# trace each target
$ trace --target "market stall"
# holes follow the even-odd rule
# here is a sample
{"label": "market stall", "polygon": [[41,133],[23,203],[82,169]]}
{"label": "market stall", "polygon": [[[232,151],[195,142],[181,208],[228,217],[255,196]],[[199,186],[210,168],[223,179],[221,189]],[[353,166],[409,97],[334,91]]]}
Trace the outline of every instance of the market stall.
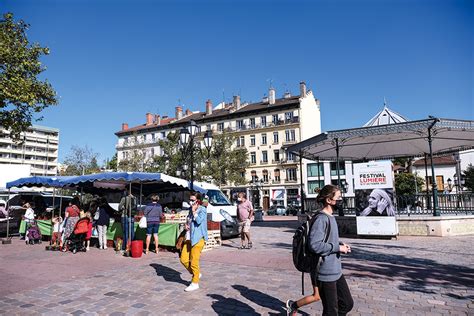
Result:
{"label": "market stall", "polygon": [[[159,237],[159,244],[163,246],[175,246],[176,242],[179,232],[179,224],[171,223],[161,223],[160,226],[158,235]],[[123,238],[122,226],[120,222],[116,222],[112,220],[108,228],[107,233],[107,240],[115,241],[119,239]],[[47,236],[51,236],[52,227],[51,220],[37,220],[36,222],[40,231],[42,235]],[[145,241],[146,237],[146,229],[139,228],[137,223],[135,223],[135,240],[141,240]],[[20,233],[26,233],[26,225],[25,221],[21,221],[20,228]]]}

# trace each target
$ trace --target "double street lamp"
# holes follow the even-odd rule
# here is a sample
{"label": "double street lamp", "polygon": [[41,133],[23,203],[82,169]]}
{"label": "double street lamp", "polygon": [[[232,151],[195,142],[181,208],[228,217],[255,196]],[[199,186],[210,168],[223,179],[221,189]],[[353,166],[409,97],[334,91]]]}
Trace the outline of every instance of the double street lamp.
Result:
{"label": "double street lamp", "polygon": [[[186,158],[189,154],[190,160],[190,174],[191,190],[194,190],[193,184],[194,180],[194,143],[199,132],[199,127],[194,121],[190,121],[189,125],[181,128],[180,133],[180,144],[182,148],[183,152],[183,157]],[[212,131],[209,130],[205,132],[203,139],[204,139],[204,145],[208,151],[209,154],[212,146],[213,138]],[[187,166],[183,164],[183,169],[186,170]],[[200,142],[198,148],[201,149]]]}

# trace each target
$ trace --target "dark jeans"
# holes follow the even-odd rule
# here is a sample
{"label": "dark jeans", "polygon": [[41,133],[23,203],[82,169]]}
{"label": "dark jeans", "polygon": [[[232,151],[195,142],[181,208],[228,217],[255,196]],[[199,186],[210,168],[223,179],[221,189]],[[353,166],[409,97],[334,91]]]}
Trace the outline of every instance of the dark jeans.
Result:
{"label": "dark jeans", "polygon": [[[130,217],[122,217],[122,221],[123,239],[122,250],[126,250],[127,243],[129,238],[129,221]],[[129,240],[133,241],[134,240],[135,230],[134,223],[134,219],[132,216],[131,221],[131,239]]]}
{"label": "dark jeans", "polygon": [[353,306],[353,300],[349,288],[345,279],[343,275],[336,281],[332,282],[326,282],[318,281],[318,288],[322,303],[323,307],[323,315],[328,315],[332,316],[341,315],[345,315],[352,310]]}

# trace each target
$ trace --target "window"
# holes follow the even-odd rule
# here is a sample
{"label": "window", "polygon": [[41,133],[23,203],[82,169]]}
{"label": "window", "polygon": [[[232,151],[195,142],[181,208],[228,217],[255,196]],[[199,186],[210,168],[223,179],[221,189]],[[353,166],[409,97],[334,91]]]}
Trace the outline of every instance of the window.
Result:
{"label": "window", "polygon": [[285,136],[286,142],[295,141],[295,130],[286,130],[285,132]]}
{"label": "window", "polygon": [[243,136],[241,136],[237,138],[237,147],[245,147],[245,137]]}
{"label": "window", "polygon": [[261,143],[262,145],[266,145],[267,143],[267,134],[265,133],[263,134],[261,134]]}
{"label": "window", "polygon": [[279,143],[279,137],[278,132],[274,132],[273,135],[273,143],[275,144]]}
{"label": "window", "polygon": [[258,178],[255,170],[252,170],[251,172],[251,176],[252,182],[258,181],[257,180]]}
{"label": "window", "polygon": [[149,157],[154,157],[155,153],[155,152],[154,148],[151,148],[150,152],[151,156]]}
{"label": "window", "polygon": [[[324,164],[322,163],[311,163],[307,165],[307,169],[308,177],[311,177],[324,176]],[[309,191],[307,192],[312,192],[310,191]]]}
{"label": "window", "polygon": [[245,171],[243,171],[240,173],[241,177],[245,179],[245,175],[246,175]]}
{"label": "window", "polygon": [[122,152],[122,159],[126,159],[126,152]]}
{"label": "window", "polygon": [[262,151],[262,162],[267,163],[268,161],[268,152],[266,151]]}
{"label": "window", "polygon": [[256,153],[254,152],[252,152],[250,153],[251,161],[250,163],[252,164],[256,164]]}
{"label": "window", "polygon": [[237,129],[242,129],[244,125],[244,124],[243,120],[238,120],[237,119],[236,124]]}
{"label": "window", "polygon": [[[338,175],[337,170],[337,162],[331,162],[330,165],[331,172],[331,176],[336,176]],[[339,164],[339,174],[341,175],[345,175],[345,163],[342,161],[340,161]]]}
{"label": "window", "polygon": [[223,123],[218,123],[217,126],[217,130],[219,131],[223,131],[224,129],[224,123],[222,122]]}
{"label": "window", "polygon": [[324,185],[324,181],[322,180],[319,181],[315,180],[316,181],[310,180],[312,181],[308,181],[308,194],[317,194],[319,189],[321,189]]}
{"label": "window", "polygon": [[165,139],[166,137],[166,132],[161,132],[161,139]]}
{"label": "window", "polygon": [[294,153],[290,152],[287,152],[287,160],[290,161],[294,161]]}
{"label": "window", "polygon": [[152,141],[155,142],[156,138],[156,134],[154,133],[152,133],[151,136]]}
{"label": "window", "polygon": [[293,117],[293,112],[286,112],[285,115],[285,120],[287,123],[292,121]]}
{"label": "window", "polygon": [[266,116],[263,116],[259,119],[261,119],[261,125],[262,127],[266,127],[267,123]]}
{"label": "window", "polygon": [[255,128],[256,126],[255,122],[255,118],[251,118],[250,121],[250,128]]}
{"label": "window", "polygon": [[256,145],[255,142],[255,135],[250,135],[250,146],[255,146]]}
{"label": "window", "polygon": [[280,150],[274,150],[274,160],[275,162],[279,162],[280,160]]}
{"label": "window", "polygon": [[275,182],[279,182],[280,180],[280,171],[279,169],[275,169],[274,172],[274,174]]}
{"label": "window", "polygon": [[268,171],[267,170],[263,170],[262,174],[263,180],[263,182],[268,183],[269,179]]}
{"label": "window", "polygon": [[206,131],[210,131],[211,130],[211,126],[212,125],[208,124],[206,126]]}
{"label": "window", "polygon": [[272,122],[275,126],[278,122],[278,114],[274,114],[273,116],[272,114]]}
{"label": "window", "polygon": [[296,179],[296,168],[290,168],[286,170],[287,172],[287,180],[290,181],[296,181],[297,177]]}

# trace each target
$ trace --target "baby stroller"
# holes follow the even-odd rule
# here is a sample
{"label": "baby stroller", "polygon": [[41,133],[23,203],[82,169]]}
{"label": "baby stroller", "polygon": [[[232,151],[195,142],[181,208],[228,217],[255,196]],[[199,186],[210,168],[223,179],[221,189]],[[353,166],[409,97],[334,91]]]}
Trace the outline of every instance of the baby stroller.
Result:
{"label": "baby stroller", "polygon": [[67,245],[68,249],[72,251],[74,254],[78,251],[86,251],[84,244],[85,238],[86,238],[89,226],[90,219],[86,217],[79,219],[74,228],[74,230],[70,235],[67,240]]}
{"label": "baby stroller", "polygon": [[32,221],[30,225],[31,225],[27,230],[26,234],[25,243],[28,244],[32,245],[35,244],[41,244],[42,240],[42,236],[39,228],[36,221]]}

